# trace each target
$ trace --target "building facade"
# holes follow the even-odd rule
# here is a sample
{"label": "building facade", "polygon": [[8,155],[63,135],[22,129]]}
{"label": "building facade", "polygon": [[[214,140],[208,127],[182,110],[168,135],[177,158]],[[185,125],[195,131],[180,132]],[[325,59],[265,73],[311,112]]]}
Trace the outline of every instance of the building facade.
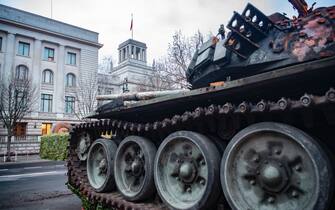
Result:
{"label": "building facade", "polygon": [[[29,137],[30,136],[39,136],[50,132],[52,126],[58,121],[73,123],[78,120],[74,113],[76,109],[76,94],[79,81],[87,81],[92,78],[92,74],[96,74],[98,67],[98,50],[103,46],[98,41],[98,33],[51,19],[6,6],[0,4],[0,79],[4,79],[12,75],[16,78],[22,79],[31,78],[33,86],[37,88],[37,94],[39,99],[34,105],[32,113],[26,116],[22,122],[17,125],[20,132],[17,135]],[[6,129],[0,121],[0,136],[6,136]]]}
{"label": "building facade", "polygon": [[111,69],[110,73],[99,73],[98,78],[98,94],[118,94],[124,92],[135,92],[152,90],[153,87],[150,81],[153,75],[153,71],[152,67],[147,65],[147,47],[145,43],[131,39],[129,39],[119,45],[118,50],[118,65]]}

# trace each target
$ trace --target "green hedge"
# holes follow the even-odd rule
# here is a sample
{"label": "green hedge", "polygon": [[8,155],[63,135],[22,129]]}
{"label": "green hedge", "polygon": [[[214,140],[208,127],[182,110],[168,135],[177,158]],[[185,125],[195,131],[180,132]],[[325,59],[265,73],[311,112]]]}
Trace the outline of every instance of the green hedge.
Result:
{"label": "green hedge", "polygon": [[69,134],[51,134],[53,135],[49,135],[43,136],[41,138],[40,153],[40,157],[43,159],[58,160],[65,160],[67,157],[67,148],[69,136]]}

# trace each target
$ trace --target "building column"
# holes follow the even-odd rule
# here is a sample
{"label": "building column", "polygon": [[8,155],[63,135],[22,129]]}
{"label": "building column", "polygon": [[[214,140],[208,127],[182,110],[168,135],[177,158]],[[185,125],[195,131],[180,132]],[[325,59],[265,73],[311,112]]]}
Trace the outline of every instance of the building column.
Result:
{"label": "building column", "polygon": [[130,47],[131,46],[127,45],[128,59],[131,58],[131,54]]}
{"label": "building column", "polygon": [[[54,84],[53,105],[53,112],[57,112],[57,118],[58,118],[62,119],[65,111],[64,109],[65,97],[65,78],[66,76],[64,71],[65,59],[65,47],[61,44],[58,49],[58,53],[57,70],[55,71],[54,78]],[[76,82],[78,86],[78,81],[79,79],[77,75]],[[57,103],[54,102],[58,101],[57,102]]]}
{"label": "building column", "polygon": [[32,79],[32,85],[36,88],[37,92],[36,92],[38,100],[37,99],[35,103],[33,106],[33,110],[32,117],[38,117],[39,107],[40,102],[40,98],[41,94],[40,95],[41,81],[41,76],[42,72],[41,65],[41,58],[42,44],[41,40],[37,39],[35,39],[34,44],[32,59],[33,59],[31,72],[30,75]]}
{"label": "building column", "polygon": [[7,78],[12,74],[10,73],[15,74],[15,66],[12,64],[14,64],[15,50],[15,35],[11,33],[8,33],[7,36],[6,51],[4,61],[3,74],[3,78]]}
{"label": "building column", "polygon": [[121,63],[121,50],[119,50],[119,63]]}
{"label": "building column", "polygon": [[145,49],[144,52],[144,61],[147,62],[147,53]]}

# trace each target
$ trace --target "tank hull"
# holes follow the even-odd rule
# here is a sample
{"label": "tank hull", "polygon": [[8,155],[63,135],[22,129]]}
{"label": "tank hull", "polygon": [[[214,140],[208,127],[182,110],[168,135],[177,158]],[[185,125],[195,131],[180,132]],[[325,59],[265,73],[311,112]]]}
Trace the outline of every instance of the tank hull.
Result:
{"label": "tank hull", "polygon": [[[207,136],[219,147],[224,149],[226,144],[243,128],[262,122],[277,122],[286,124],[300,129],[311,135],[316,136],[319,142],[331,151],[335,151],[335,144],[331,141],[332,131],[335,127],[335,101],[333,97],[335,76],[335,59],[332,57],[293,66],[227,83],[221,87],[199,89],[177,95],[153,99],[113,110],[109,110],[108,107],[92,117],[100,120],[89,123],[80,124],[72,130],[69,151],[68,163],[69,173],[69,184],[80,190],[81,195],[88,198],[92,204],[121,209],[133,208],[138,209],[166,209],[171,208],[160,201],[158,194],[154,194],[151,198],[140,202],[133,202],[125,200],[117,191],[106,193],[95,192],[87,179],[86,162],[80,161],[76,152],[79,137],[81,133],[89,133],[92,143],[103,134],[111,134],[113,141],[118,143],[128,136],[140,136],[151,140],[158,148],[167,137],[172,133],[182,130],[197,132]],[[212,209],[230,208],[222,194]]]}

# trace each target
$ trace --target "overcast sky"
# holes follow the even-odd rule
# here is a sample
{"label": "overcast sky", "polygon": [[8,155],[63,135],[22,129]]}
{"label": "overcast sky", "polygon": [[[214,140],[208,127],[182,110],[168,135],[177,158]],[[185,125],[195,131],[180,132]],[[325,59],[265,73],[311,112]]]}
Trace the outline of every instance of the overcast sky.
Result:
{"label": "overcast sky", "polygon": [[[180,30],[186,35],[190,36],[195,33],[198,29],[205,34],[212,32],[216,34],[220,23],[226,23],[231,17],[234,10],[241,13],[248,1],[253,4],[266,14],[270,14],[277,11],[286,13],[290,16],[296,14],[288,0],[181,0],[0,0],[0,3],[47,17],[51,17],[51,1],[53,10],[52,14],[54,19],[95,31],[99,33],[99,42],[105,45],[100,49],[99,56],[100,60],[103,56],[112,56],[115,61],[117,58],[117,48],[120,43],[131,37],[130,29],[131,13],[134,15],[134,39],[147,43],[148,62],[151,63],[153,58],[157,59],[165,54],[169,43],[175,31]],[[327,6],[334,4],[334,0],[319,0],[316,6]],[[310,5],[313,1],[311,0],[306,0]]]}

